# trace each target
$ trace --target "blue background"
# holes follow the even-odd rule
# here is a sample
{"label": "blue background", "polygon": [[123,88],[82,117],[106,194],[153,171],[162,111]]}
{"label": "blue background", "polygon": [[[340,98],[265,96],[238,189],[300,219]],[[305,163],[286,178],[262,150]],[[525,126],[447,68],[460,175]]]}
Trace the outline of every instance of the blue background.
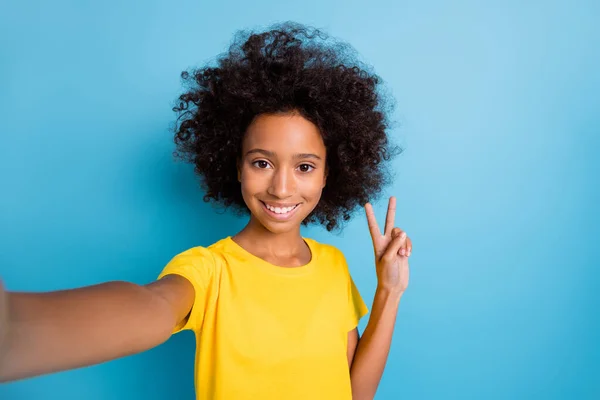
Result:
{"label": "blue background", "polygon": [[[475,2],[310,0],[301,2],[255,1],[208,2],[192,1],[10,1],[0,5],[0,274],[9,290],[50,290],[80,286],[110,280],[151,281],[174,254],[196,245],[207,245],[242,228],[245,221],[220,214],[204,202],[191,167],[172,159],[172,103],[180,91],[180,71],[203,64],[225,50],[236,29],[261,27],[288,19],[317,26],[352,44],[383,79],[397,101],[393,134],[406,150],[395,161],[396,180],[385,194],[398,196],[397,225],[406,230],[414,242],[409,289],[402,300],[388,364],[376,399],[600,399],[600,302],[598,297],[600,230],[600,28],[600,3],[592,1]],[[193,399],[193,335],[187,331],[148,352],[95,366],[0,386],[1,399]],[[304,234],[340,247],[346,254],[359,289],[370,306],[376,285],[370,240],[364,215],[358,214],[342,234],[333,235],[315,226]],[[375,207],[383,223],[385,200]]]}

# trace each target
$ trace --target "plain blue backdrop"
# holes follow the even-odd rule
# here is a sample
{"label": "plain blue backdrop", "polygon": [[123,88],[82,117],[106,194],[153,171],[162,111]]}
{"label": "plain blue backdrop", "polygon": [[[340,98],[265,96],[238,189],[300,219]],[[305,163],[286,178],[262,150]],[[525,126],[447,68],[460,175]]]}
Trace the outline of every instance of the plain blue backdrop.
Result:
{"label": "plain blue backdrop", "polygon": [[[406,230],[414,242],[410,285],[401,303],[390,356],[376,399],[600,399],[600,303],[598,294],[600,257],[600,156],[600,3],[593,1],[499,1],[489,2],[308,0],[303,2],[253,1],[78,1],[3,0],[0,9],[0,274],[9,290],[51,290],[92,284],[108,280],[152,281],[172,256],[192,246],[207,245],[242,228],[245,221],[219,213],[204,202],[191,166],[173,161],[170,125],[175,117],[170,108],[180,90],[180,71],[203,64],[225,50],[237,28],[260,28],[286,19],[311,24],[351,43],[380,76],[397,101],[392,134],[405,150],[394,162],[396,181],[384,194],[398,196],[397,225]],[[193,335],[186,331],[151,351],[100,365],[0,386],[1,399],[193,399]],[[358,287],[370,306],[376,285],[371,243],[364,216],[359,212],[341,235],[313,226],[305,234],[344,250]],[[384,220],[384,200],[375,204],[379,219]]]}

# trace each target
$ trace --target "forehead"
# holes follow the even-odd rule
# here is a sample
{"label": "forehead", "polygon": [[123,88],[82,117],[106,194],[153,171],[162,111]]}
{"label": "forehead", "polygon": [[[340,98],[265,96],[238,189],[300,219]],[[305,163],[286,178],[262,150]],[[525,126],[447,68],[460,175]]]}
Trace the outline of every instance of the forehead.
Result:
{"label": "forehead", "polygon": [[286,114],[268,115],[264,114],[256,117],[249,126],[246,132],[243,143],[243,150],[245,152],[254,148],[259,148],[272,151],[278,154],[305,153],[314,153],[320,155],[325,155],[325,148],[322,137],[316,125],[298,114]]}

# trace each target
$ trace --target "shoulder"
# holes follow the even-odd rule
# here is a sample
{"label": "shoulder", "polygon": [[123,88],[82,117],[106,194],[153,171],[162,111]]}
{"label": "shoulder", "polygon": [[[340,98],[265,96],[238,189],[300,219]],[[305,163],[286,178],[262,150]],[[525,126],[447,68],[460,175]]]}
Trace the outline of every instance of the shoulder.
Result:
{"label": "shoulder", "polygon": [[320,242],[310,238],[303,238],[309,245],[312,249],[316,250],[319,260],[323,262],[323,261],[341,265],[347,268],[347,263],[346,258],[343,252],[337,247],[331,244]]}
{"label": "shoulder", "polygon": [[225,251],[227,239],[222,239],[209,245],[205,246],[195,246],[182,251],[173,256],[173,259],[180,259],[195,260],[209,258],[214,258],[215,254],[221,253]]}
{"label": "shoulder", "polygon": [[219,270],[221,264],[218,260],[222,259],[218,256],[225,250],[223,244],[226,239],[222,239],[207,246],[195,246],[187,249],[175,254],[168,262],[165,268],[165,272],[171,270],[184,268],[203,271],[205,273],[213,273]]}
{"label": "shoulder", "polygon": [[214,257],[213,253],[209,247],[200,246],[196,246],[180,252],[174,255],[169,262],[169,264],[179,264],[202,265],[210,264],[214,263]]}

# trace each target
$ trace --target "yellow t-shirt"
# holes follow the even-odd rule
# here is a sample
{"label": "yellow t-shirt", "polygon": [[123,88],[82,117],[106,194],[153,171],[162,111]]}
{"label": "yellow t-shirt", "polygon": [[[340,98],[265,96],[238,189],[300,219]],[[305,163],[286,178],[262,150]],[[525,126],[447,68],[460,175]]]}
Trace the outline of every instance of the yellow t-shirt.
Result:
{"label": "yellow t-shirt", "polygon": [[330,245],[322,244],[308,238],[304,239],[312,253],[311,261],[304,266],[292,268],[275,266],[248,252],[228,237],[208,247],[195,247],[176,255],[166,266],[158,278],[171,274],[178,274],[188,279],[195,287],[195,301],[189,317],[175,331],[190,329],[195,332],[197,346],[195,360],[195,384],[197,399],[209,400],[214,399],[240,400],[249,399],[271,399],[284,400],[352,399],[347,353],[347,335],[368,311],[349,273],[347,264],[342,252]]}

